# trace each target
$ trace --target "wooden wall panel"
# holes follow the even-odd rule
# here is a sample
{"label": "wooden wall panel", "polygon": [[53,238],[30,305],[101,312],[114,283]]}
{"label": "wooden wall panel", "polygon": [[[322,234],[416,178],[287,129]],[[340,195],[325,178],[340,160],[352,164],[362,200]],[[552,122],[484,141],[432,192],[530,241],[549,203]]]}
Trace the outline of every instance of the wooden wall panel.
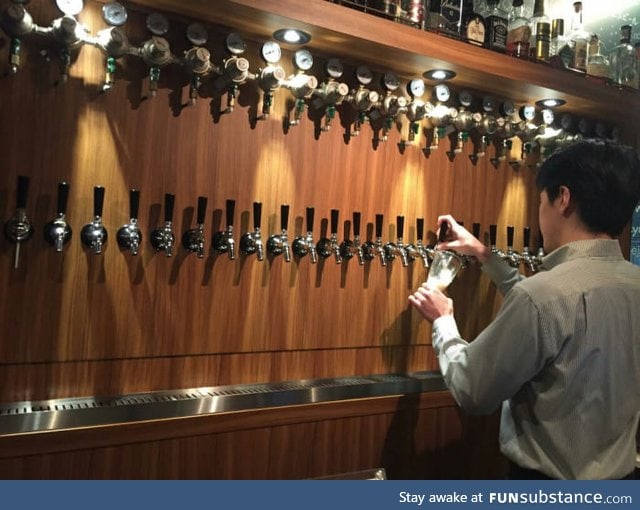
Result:
{"label": "wooden wall panel", "polygon": [[[432,238],[438,214],[450,212],[466,222],[498,223],[503,248],[506,224],[515,224],[519,235],[524,224],[537,229],[534,157],[516,171],[503,161],[496,169],[489,161],[493,148],[475,166],[470,162],[471,144],[452,163],[447,156],[449,140],[442,140],[440,149],[426,156],[424,133],[414,147],[398,148],[409,126],[395,127],[387,142],[374,143],[372,126],[364,125],[360,137],[349,137],[340,114],[328,133],[319,130],[321,120],[317,111],[307,112],[299,126],[283,129],[292,96],[286,91],[277,92],[272,116],[267,121],[253,122],[261,99],[253,83],[242,86],[234,113],[219,115],[227,100],[206,84],[195,106],[182,108],[188,80],[177,66],[162,71],[158,96],[150,100],[145,66],[131,56],[119,64],[117,85],[107,94],[99,94],[104,62],[97,48],[84,47],[72,67],[68,84],[55,85],[59,73],[54,59],[48,63],[36,52],[46,43],[27,40],[19,74],[0,78],[0,150],[3,155],[0,177],[0,217],[7,220],[14,212],[16,175],[31,176],[28,211],[37,233],[23,246],[20,269],[12,270],[13,245],[0,238],[0,401],[151,390],[178,387],[436,368],[427,325],[408,307],[407,296],[426,276],[419,263],[405,270],[397,261],[383,269],[376,260],[362,268],[353,260],[338,267],[331,258],[313,266],[305,259],[285,264],[281,257],[260,263],[253,257],[230,261],[211,252],[211,235],[222,226],[225,199],[236,199],[236,233],[247,231],[252,201],[263,201],[263,233],[276,231],[281,203],[291,204],[290,238],[302,231],[305,206],[316,207],[315,239],[326,233],[330,208],[340,209],[340,239],[349,230],[353,210],[362,211],[365,235],[371,237],[375,213],[385,214],[384,240],[396,238],[396,215],[405,215],[408,229],[405,241],[415,240],[415,217],[424,217]],[[203,261],[179,248],[172,259],[153,253],[148,241],[150,231],[161,222],[163,193],[176,192],[176,235],[193,226],[197,196],[210,198],[206,220],[207,254]],[[490,319],[500,301],[494,289],[476,267],[467,269],[450,289],[464,334],[472,338]],[[57,183],[64,178],[71,184],[68,214],[75,236],[59,255],[42,240],[42,226],[54,216]],[[79,243],[80,230],[92,217],[92,186],[106,186],[104,221],[111,237],[102,256],[89,253]],[[120,252],[115,241],[116,230],[128,220],[128,188],[141,188],[142,249],[138,258]],[[133,11],[126,29],[131,41],[137,45],[146,38],[143,13]],[[58,14],[50,2],[36,1],[29,5],[36,22],[46,26]],[[79,19],[95,32],[103,26],[98,3],[88,2]],[[177,55],[185,49],[183,21],[172,19],[169,38]],[[225,29],[211,28],[211,51],[217,63],[223,58]],[[250,42],[248,56],[254,71],[259,67],[258,42]],[[7,39],[0,48],[0,74],[7,70]],[[352,85],[355,62],[346,62],[345,80]],[[312,71],[323,77],[323,61],[319,58]],[[290,51],[281,64],[291,73]]]}

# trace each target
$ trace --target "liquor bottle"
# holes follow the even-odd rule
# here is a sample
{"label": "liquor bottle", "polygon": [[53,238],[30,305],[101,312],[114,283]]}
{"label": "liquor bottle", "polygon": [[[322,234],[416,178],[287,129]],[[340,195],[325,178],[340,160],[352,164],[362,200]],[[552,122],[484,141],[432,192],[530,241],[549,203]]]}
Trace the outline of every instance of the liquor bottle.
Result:
{"label": "liquor bottle", "polygon": [[638,61],[634,47],[630,45],[631,35],[631,25],[625,25],[621,27],[621,37],[620,44],[615,47],[610,55],[610,77],[613,82],[621,86],[632,87],[637,87],[638,79]]}
{"label": "liquor bottle", "polygon": [[486,27],[484,18],[473,9],[473,2],[469,1],[464,2],[463,9],[462,28],[461,39],[464,41],[477,46],[484,46],[486,34]]}
{"label": "liquor bottle", "polygon": [[440,34],[459,39],[461,36],[462,22],[465,11],[465,5],[469,2],[465,0],[432,0],[430,6],[428,20],[428,29]]}
{"label": "liquor bottle", "polygon": [[425,23],[427,7],[427,0],[402,0],[399,7],[396,10],[396,21],[421,29],[425,29]]}
{"label": "liquor bottle", "polygon": [[563,46],[565,41],[564,32],[564,20],[560,18],[556,18],[552,20],[551,31],[550,57],[554,57],[558,56],[559,51]]}
{"label": "liquor bottle", "polygon": [[573,52],[573,57],[569,67],[579,71],[586,72],[587,60],[587,54],[589,38],[589,34],[584,28],[583,19],[582,4],[581,0],[573,3],[574,10],[572,18],[571,27],[570,39]]}
{"label": "liquor bottle", "polygon": [[495,51],[505,53],[507,49],[508,13],[500,7],[500,0],[487,0],[486,9],[480,12],[480,15],[484,17],[485,25],[485,47]]}
{"label": "liquor bottle", "polygon": [[597,34],[593,34],[590,38],[588,48],[588,55],[586,72],[588,76],[600,78],[606,80],[609,75],[609,61],[602,53],[602,45]]}
{"label": "liquor bottle", "polygon": [[536,46],[538,38],[537,35],[537,29],[539,25],[545,32],[542,37],[543,46],[546,39],[546,27],[548,24],[549,30],[549,45],[550,47],[551,25],[551,21],[547,16],[545,12],[545,0],[535,0],[533,14],[530,20],[530,27],[531,31],[530,42],[530,58],[535,61],[544,60],[544,59],[536,57],[537,50]]}
{"label": "liquor bottle", "polygon": [[513,0],[512,4],[512,8],[509,14],[508,22],[507,43],[507,54],[514,57],[522,59],[529,59],[530,38],[531,32],[530,25],[530,21],[526,16],[526,12],[524,4],[524,0]]}

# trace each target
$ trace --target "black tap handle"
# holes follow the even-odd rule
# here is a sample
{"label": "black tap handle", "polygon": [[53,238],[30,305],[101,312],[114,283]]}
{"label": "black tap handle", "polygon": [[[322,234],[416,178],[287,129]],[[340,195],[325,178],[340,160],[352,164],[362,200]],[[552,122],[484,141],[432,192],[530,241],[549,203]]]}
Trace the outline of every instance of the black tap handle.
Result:
{"label": "black tap handle", "polygon": [[531,230],[530,232],[530,227],[524,227],[523,232],[523,246],[527,248],[529,248],[530,242],[530,236]]}
{"label": "black tap handle", "polygon": [[538,248],[540,248],[544,247],[544,241],[543,236],[540,230],[538,232]]}
{"label": "black tap handle", "polygon": [[66,214],[69,190],[69,184],[63,181],[58,184],[57,210],[57,214],[62,215]]}
{"label": "black tap handle", "polygon": [[419,241],[423,240],[424,232],[424,218],[417,218],[416,221],[416,239]]}
{"label": "black tap handle", "polygon": [[492,224],[490,225],[489,226],[489,230],[490,244],[495,247],[497,240],[497,225],[493,224]]}
{"label": "black tap handle", "polygon": [[173,215],[175,200],[175,194],[166,193],[164,197],[165,203],[164,202],[165,214],[165,222],[171,222],[173,219]]}
{"label": "black tap handle", "polygon": [[507,246],[512,247],[513,247],[514,239],[514,226],[510,225],[508,226],[507,227]]}
{"label": "black tap handle", "polygon": [[139,208],[140,196],[140,191],[135,189],[130,189],[130,219],[138,219]]}
{"label": "black tap handle", "polygon": [[315,211],[314,207],[307,207],[306,210],[306,216],[307,232],[313,232],[314,218]]}
{"label": "black tap handle", "polygon": [[464,221],[457,221],[457,222],[460,226],[464,226]]}
{"label": "black tap handle", "polygon": [[472,225],[472,232],[473,236],[479,239],[480,237],[480,230],[481,226],[480,223],[474,222]]}
{"label": "black tap handle", "polygon": [[331,229],[331,234],[337,234],[338,228],[339,214],[339,210],[335,209],[331,209],[330,213]]}
{"label": "black tap handle", "polygon": [[361,212],[354,212],[353,215],[353,230],[354,236],[360,237],[361,218]]}
{"label": "black tap handle", "polygon": [[206,212],[208,199],[203,196],[198,197],[197,214],[197,225],[201,225],[205,223]]}
{"label": "black tap handle", "polygon": [[290,206],[288,204],[284,204],[282,205],[281,206],[281,229],[283,230],[288,230],[289,210]]}
{"label": "black tap handle", "polygon": [[401,239],[404,237],[404,223],[405,217],[403,216],[397,216],[397,237]]}
{"label": "black tap handle", "polygon": [[226,202],[226,218],[227,226],[233,226],[234,221],[235,205],[235,200],[231,199],[227,199]]}
{"label": "black tap handle", "polygon": [[381,238],[382,236],[383,222],[383,214],[376,214],[375,221],[375,234],[377,238]]}
{"label": "black tap handle", "polygon": [[446,240],[446,236],[448,231],[449,225],[447,221],[443,221],[440,225],[439,235],[438,238],[438,242],[445,242]]}
{"label": "black tap handle", "polygon": [[253,205],[254,228],[254,230],[260,228],[261,224],[262,203],[260,202],[254,202]]}
{"label": "black tap handle", "polygon": [[22,209],[26,208],[28,192],[30,177],[20,175],[17,179],[17,208]]}
{"label": "black tap handle", "polygon": [[105,188],[102,186],[94,186],[94,217],[101,217],[103,213],[103,209],[105,192]]}

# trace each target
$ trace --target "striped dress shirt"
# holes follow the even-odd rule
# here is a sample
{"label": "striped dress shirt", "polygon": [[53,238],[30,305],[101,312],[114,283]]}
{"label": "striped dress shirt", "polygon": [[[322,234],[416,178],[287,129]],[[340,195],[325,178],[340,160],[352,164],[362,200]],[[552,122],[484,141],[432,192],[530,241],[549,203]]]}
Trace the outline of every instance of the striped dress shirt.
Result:
{"label": "striped dress shirt", "polygon": [[636,443],[635,438],[640,416],[640,268],[624,260],[617,240],[586,240],[566,244],[543,258],[542,271],[527,279],[493,254],[482,267],[505,297],[495,320],[470,343],[462,339],[453,316],[442,316],[434,321],[432,330],[433,344],[445,382],[460,406],[471,413],[491,413],[501,405],[500,448],[506,457],[522,467],[536,470],[556,479],[620,479],[634,470]]}

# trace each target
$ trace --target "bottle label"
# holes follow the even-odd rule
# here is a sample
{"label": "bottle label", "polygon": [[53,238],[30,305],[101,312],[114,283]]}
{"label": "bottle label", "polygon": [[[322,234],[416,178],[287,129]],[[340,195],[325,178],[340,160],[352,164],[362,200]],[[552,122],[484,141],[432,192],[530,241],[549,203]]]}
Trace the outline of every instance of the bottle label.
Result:
{"label": "bottle label", "polygon": [[441,0],[440,7],[440,30],[453,35],[459,35],[461,29],[463,0]]}
{"label": "bottle label", "polygon": [[468,20],[465,31],[465,36],[468,42],[480,46],[484,45],[485,39],[485,25],[483,19],[479,16],[473,16]]}
{"label": "bottle label", "polygon": [[572,67],[577,70],[586,71],[587,61],[587,40],[576,40],[574,50]]}
{"label": "bottle label", "polygon": [[505,51],[507,46],[507,34],[508,32],[507,19],[497,16],[489,16],[486,21],[488,26],[486,45],[491,49],[501,51]]}

